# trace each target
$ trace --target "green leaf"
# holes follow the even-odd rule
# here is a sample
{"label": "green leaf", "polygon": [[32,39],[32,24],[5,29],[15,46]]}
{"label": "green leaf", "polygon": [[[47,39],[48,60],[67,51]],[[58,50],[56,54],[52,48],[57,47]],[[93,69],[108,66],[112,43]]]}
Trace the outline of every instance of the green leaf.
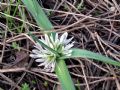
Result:
{"label": "green leaf", "polygon": [[48,87],[48,82],[46,81],[44,81],[44,86],[47,87]]}
{"label": "green leaf", "polygon": [[69,57],[61,57],[61,59],[72,58],[79,58],[77,57],[85,58],[89,58],[97,61],[101,61],[105,63],[111,64],[112,65],[119,66],[120,68],[120,62],[118,62],[109,58],[99,54],[89,51],[81,49],[73,48],[72,51],[72,55]]}
{"label": "green leaf", "polygon": [[17,42],[12,42],[12,46],[13,48],[18,50],[19,51],[20,51],[20,47],[19,44],[15,43]]}
{"label": "green leaf", "polygon": [[65,63],[65,60],[55,60],[57,61],[55,71],[61,84],[62,88],[62,90],[76,90],[73,82],[70,75],[67,67]]}
{"label": "green leaf", "polygon": [[28,84],[27,83],[23,83],[25,84],[22,84],[22,86],[21,90],[30,90],[30,88]]}
{"label": "green leaf", "polygon": [[40,26],[42,30],[49,30],[53,29],[53,27],[51,23],[48,19],[41,7],[38,3],[37,0],[22,0],[22,1],[26,6],[26,7],[33,16],[39,26]]}
{"label": "green leaf", "polygon": [[[36,21],[38,25],[41,29],[43,31],[53,30],[54,28],[52,24],[51,23],[42,9],[42,7],[38,4],[37,0],[22,0],[22,1],[25,5],[28,10],[32,15]],[[50,32],[52,33],[54,38],[55,38],[55,32]]]}

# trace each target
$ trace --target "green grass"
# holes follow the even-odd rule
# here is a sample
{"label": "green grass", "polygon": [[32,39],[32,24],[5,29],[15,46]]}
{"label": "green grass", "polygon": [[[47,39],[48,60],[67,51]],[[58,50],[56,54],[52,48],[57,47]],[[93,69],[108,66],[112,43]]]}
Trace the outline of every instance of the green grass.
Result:
{"label": "green grass", "polygon": [[[24,31],[24,23],[19,22],[14,19],[15,18],[10,18],[9,16],[13,17],[17,17],[16,16],[20,18],[25,21],[25,15],[24,8],[22,7],[18,8],[21,3],[21,0],[18,0],[17,4],[15,5],[17,6],[9,5],[5,7],[7,8],[4,8],[3,13],[7,15],[10,15],[8,16],[3,15],[1,16],[5,19],[6,23],[6,25],[10,28],[8,29],[11,33],[18,34],[25,32]],[[8,4],[12,4],[12,0],[10,0],[10,3]]]}

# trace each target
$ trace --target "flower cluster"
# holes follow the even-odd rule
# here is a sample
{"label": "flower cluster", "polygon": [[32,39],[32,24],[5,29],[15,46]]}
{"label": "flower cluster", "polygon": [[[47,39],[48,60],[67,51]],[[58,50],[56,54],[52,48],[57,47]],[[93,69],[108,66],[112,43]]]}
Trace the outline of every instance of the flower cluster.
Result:
{"label": "flower cluster", "polygon": [[[43,37],[40,38],[42,39],[38,39],[41,41],[49,47],[56,51],[61,56],[71,56],[72,51],[71,48],[73,47],[73,43],[75,42],[71,42],[73,38],[73,37],[69,39],[67,39],[68,35],[68,34],[66,31],[59,39],[58,34],[57,32],[55,35],[55,40],[52,35],[53,34],[49,35],[45,34],[45,36]],[[54,53],[44,47],[43,47],[37,42],[34,47],[36,48],[34,50],[33,48],[31,55],[30,53],[30,57],[37,59],[34,61],[41,63],[37,66],[44,66],[44,70],[47,72],[53,72],[55,68],[56,64],[56,59],[57,61],[59,57]]]}

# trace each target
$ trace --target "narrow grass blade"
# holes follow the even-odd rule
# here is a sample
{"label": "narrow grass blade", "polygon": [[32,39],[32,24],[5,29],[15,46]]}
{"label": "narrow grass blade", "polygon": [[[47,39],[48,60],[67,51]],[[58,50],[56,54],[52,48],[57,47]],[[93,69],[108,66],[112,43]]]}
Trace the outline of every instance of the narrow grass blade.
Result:
{"label": "narrow grass blade", "polygon": [[49,47],[38,39],[37,37],[30,32],[27,34],[30,35],[34,41],[38,42],[39,44],[49,50],[55,54],[59,56],[59,55],[56,51]]}
{"label": "narrow grass blade", "polygon": [[[43,31],[53,30],[54,28],[52,24],[51,23],[42,9],[42,7],[38,4],[37,0],[22,0],[22,1],[25,5],[26,7],[32,15],[37,23],[38,25],[41,29]],[[52,33],[54,40],[55,38],[55,32],[49,32]]]}
{"label": "narrow grass blade", "polygon": [[42,30],[52,30],[53,29],[53,25],[51,23],[48,19],[41,7],[38,3],[37,0],[22,0],[22,1],[25,5],[26,7],[32,15],[36,21],[38,25],[39,25]]}
{"label": "narrow grass blade", "polygon": [[111,64],[112,65],[119,66],[120,68],[120,62],[118,62],[109,58],[99,54],[91,52],[92,51],[89,51],[81,49],[73,48],[72,51],[73,51],[71,56],[69,57],[61,57],[61,59],[70,58],[76,58],[80,57],[85,58],[89,58],[97,61],[101,61],[105,63]]}
{"label": "narrow grass blade", "polygon": [[68,71],[68,68],[66,67],[65,60],[57,60],[57,64],[55,70],[56,73],[61,84],[62,88],[62,90],[76,90],[74,84]]}

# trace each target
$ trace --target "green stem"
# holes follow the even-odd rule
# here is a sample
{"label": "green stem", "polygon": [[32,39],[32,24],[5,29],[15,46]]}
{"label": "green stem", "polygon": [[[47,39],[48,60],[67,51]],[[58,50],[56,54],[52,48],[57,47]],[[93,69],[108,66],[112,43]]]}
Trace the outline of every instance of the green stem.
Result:
{"label": "green stem", "polygon": [[56,66],[55,71],[61,84],[62,88],[62,90],[76,90],[73,82],[69,73],[68,68],[67,68],[64,60],[58,60]]}

